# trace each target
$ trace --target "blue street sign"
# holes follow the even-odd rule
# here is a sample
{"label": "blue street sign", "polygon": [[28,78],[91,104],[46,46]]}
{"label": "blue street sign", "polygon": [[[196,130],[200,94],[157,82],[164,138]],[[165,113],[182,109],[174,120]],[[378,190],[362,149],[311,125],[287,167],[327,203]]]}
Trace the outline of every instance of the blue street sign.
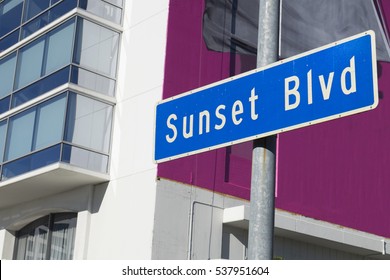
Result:
{"label": "blue street sign", "polygon": [[270,135],[372,109],[378,105],[377,79],[375,45],[375,34],[371,30],[363,33],[270,65],[161,101],[156,108],[155,153],[155,162],[161,162]]}

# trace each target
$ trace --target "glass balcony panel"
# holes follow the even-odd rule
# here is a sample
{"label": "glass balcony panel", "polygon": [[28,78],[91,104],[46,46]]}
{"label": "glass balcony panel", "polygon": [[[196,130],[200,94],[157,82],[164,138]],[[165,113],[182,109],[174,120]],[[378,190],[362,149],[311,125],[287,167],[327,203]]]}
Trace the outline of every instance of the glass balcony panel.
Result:
{"label": "glass balcony panel", "polygon": [[62,154],[62,162],[68,163],[72,165],[94,171],[102,173],[107,173],[108,165],[108,156],[70,145],[64,144]]}
{"label": "glass balcony panel", "polygon": [[70,66],[68,66],[44,78],[25,88],[18,91],[13,94],[12,103],[12,108],[16,107],[28,101],[62,85],[69,82],[69,76]]}
{"label": "glass balcony panel", "polygon": [[117,6],[122,7],[123,7],[123,0],[105,0],[105,2],[108,2]]}
{"label": "glass balcony panel", "polygon": [[16,29],[15,31],[9,34],[1,39],[0,40],[0,52],[1,52],[7,49],[15,44],[19,41],[19,29]]}
{"label": "glass balcony panel", "polygon": [[120,24],[121,22],[122,13],[122,9],[104,1],[100,0],[80,0],[79,3],[79,7],[91,13],[115,23]]}
{"label": "glass balcony panel", "polygon": [[3,165],[2,180],[10,179],[11,178],[37,169],[54,163],[59,162],[60,158],[61,145],[59,144],[48,148],[28,155],[22,158],[7,163]]}
{"label": "glass balcony panel", "polygon": [[85,88],[90,89],[108,96],[115,96],[115,80],[106,77],[78,67],[72,66],[71,82]]}
{"label": "glass balcony panel", "polygon": [[49,23],[49,19],[48,12],[46,12],[38,17],[22,26],[21,31],[21,39],[23,39],[27,37],[45,26]]}
{"label": "glass balcony panel", "polygon": [[10,108],[10,102],[11,96],[8,96],[0,100],[0,114],[1,114],[9,110]]}
{"label": "glass balcony panel", "polygon": [[[66,0],[68,1],[63,1],[57,5],[54,6],[49,10],[45,12],[36,18],[26,23],[22,26],[21,39],[25,38],[35,32],[52,22],[61,16],[65,14],[77,6],[77,0]],[[51,4],[54,5],[54,3]]]}

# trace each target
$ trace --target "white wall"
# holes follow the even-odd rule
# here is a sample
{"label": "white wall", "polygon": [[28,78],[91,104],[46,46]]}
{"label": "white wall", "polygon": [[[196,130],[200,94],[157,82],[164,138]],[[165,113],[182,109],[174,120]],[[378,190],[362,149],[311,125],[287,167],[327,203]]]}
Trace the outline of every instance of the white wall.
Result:
{"label": "white wall", "polygon": [[117,90],[117,104],[115,110],[110,172],[111,178],[100,205],[91,215],[90,220],[88,251],[86,258],[91,259],[151,259],[156,187],[156,180],[157,165],[153,163],[154,108],[156,104],[162,97],[168,13],[168,0],[133,0],[125,1],[125,14],[122,41],[120,55]]}

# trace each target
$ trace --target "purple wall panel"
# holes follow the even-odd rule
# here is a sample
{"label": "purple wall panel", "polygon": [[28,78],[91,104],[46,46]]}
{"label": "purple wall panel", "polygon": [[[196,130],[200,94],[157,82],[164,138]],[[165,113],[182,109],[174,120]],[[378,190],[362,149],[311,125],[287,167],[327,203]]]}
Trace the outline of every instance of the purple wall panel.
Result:
{"label": "purple wall panel", "polygon": [[[219,53],[207,50],[202,38],[202,16],[204,8],[204,1],[171,0],[168,27],[168,36],[163,98],[167,98],[220,80],[253,67],[256,57],[240,56],[232,56],[228,53]],[[158,176],[228,194],[249,199],[249,184],[230,184],[225,171],[228,166],[226,148],[218,150],[159,164],[158,169]]]}
{"label": "purple wall panel", "polygon": [[[291,212],[388,237],[390,237],[390,219],[386,218],[390,211],[390,152],[388,148],[390,141],[390,63],[379,63],[379,78],[380,100],[378,108],[369,112],[285,133],[279,135],[278,158],[278,179],[276,207]],[[178,0],[171,0],[169,19],[164,91],[165,98],[199,87],[249,69],[254,66],[253,57],[231,56],[227,53],[223,54],[207,50],[202,39],[201,21],[204,1]],[[158,176],[247,199],[250,193],[251,142],[160,164],[158,165]],[[390,3],[382,5],[386,20],[390,20]]]}

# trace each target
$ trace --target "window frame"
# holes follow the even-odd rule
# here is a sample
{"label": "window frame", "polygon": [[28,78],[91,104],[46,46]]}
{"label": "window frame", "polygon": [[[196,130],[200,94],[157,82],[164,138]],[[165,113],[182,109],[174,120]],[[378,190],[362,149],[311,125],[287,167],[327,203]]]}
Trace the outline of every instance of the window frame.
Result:
{"label": "window frame", "polygon": [[[78,229],[77,228],[77,222],[78,214],[75,212],[59,212],[55,213],[51,213],[48,215],[39,218],[29,223],[19,230],[15,232],[15,238],[13,254],[12,260],[25,260],[25,258],[22,259],[18,259],[18,253],[20,240],[23,236],[28,234],[32,230],[37,228],[42,225],[47,225],[48,229],[47,238],[45,246],[46,246],[46,250],[44,260],[51,260],[51,251],[53,234],[53,230],[55,222],[58,218],[63,219],[75,219],[74,230]],[[73,259],[74,253],[75,238],[75,234],[73,234],[71,242],[72,251],[70,260]],[[24,258],[26,254],[26,250],[24,250]]]}

